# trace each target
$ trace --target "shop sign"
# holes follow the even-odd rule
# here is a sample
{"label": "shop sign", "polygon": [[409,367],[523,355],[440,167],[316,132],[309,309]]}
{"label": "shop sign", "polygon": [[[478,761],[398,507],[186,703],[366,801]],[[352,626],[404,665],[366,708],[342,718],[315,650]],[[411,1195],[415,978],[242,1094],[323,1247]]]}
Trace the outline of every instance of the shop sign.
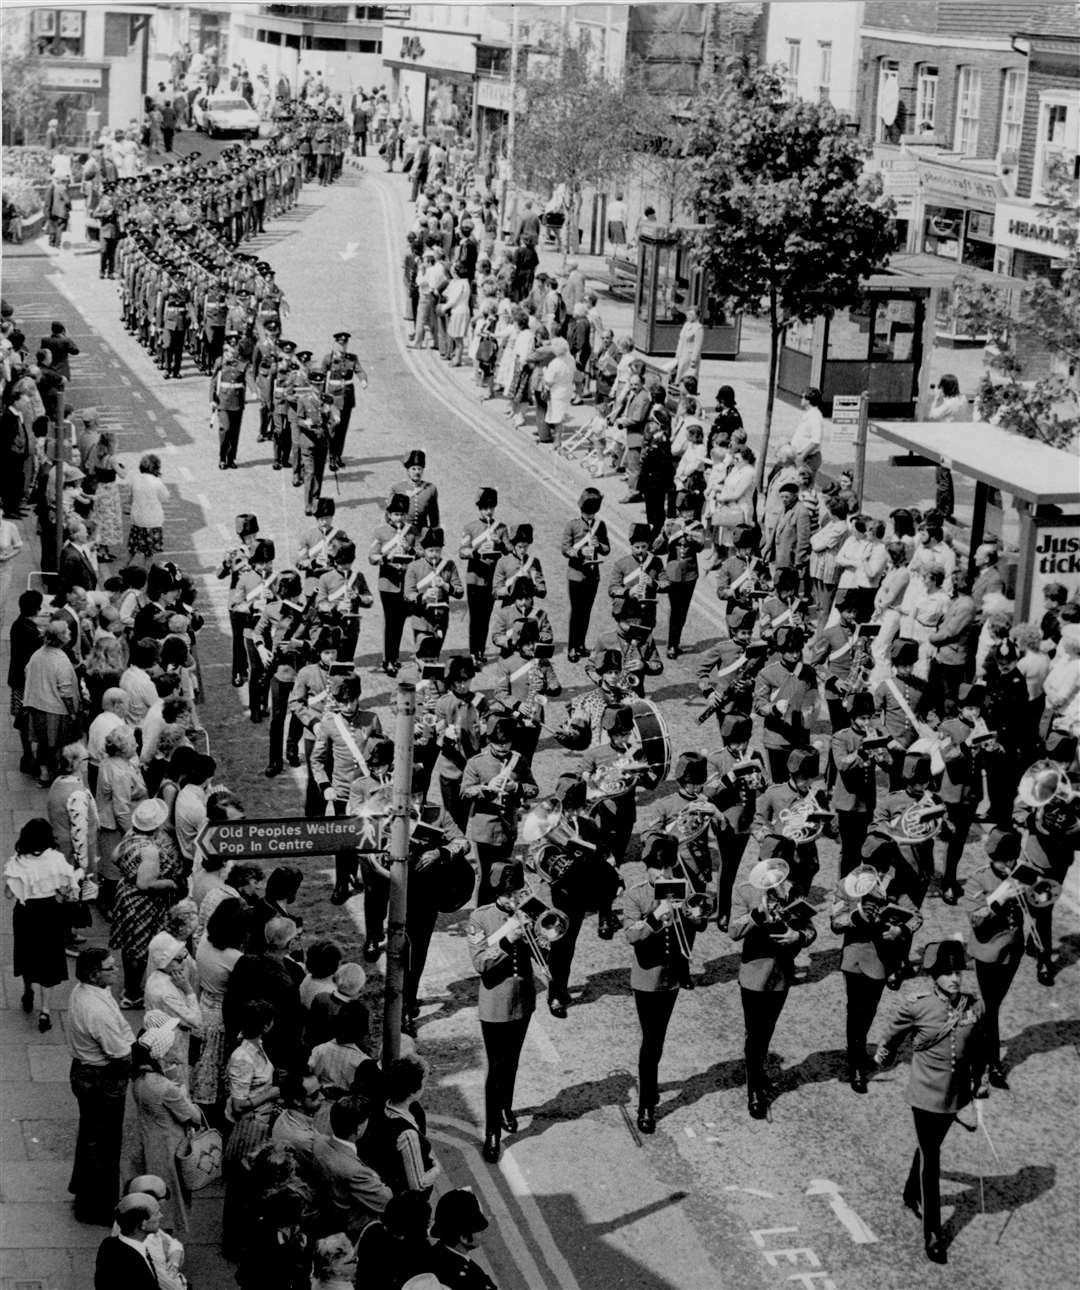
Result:
{"label": "shop sign", "polygon": [[482,108],[493,109],[510,112],[512,99],[511,87],[508,81],[488,78],[479,78],[477,82],[477,105]]}
{"label": "shop sign", "polygon": [[1067,220],[1053,217],[1050,213],[1022,203],[999,203],[995,212],[994,241],[999,245],[1064,259],[1076,240],[1076,231]]}
{"label": "shop sign", "polygon": [[911,219],[914,211],[914,196],[919,184],[914,159],[905,152],[875,150],[874,154],[866,166],[869,173],[877,173],[881,176],[883,194],[893,200],[896,210],[896,217],[900,219]]}
{"label": "shop sign", "polygon": [[78,89],[89,90],[103,88],[103,74],[100,68],[69,66],[44,66],[44,78],[46,86],[50,88]]}
{"label": "shop sign", "polygon": [[966,206],[983,208],[993,213],[997,201],[1005,194],[1002,184],[997,177],[943,164],[939,162],[929,162],[919,158],[916,162],[919,179],[926,200],[947,206],[956,204],[959,198]]}
{"label": "shop sign", "polygon": [[412,66],[426,72],[448,71],[470,76],[475,75],[477,35],[449,32],[403,25],[384,23],[382,41],[384,63]]}
{"label": "shop sign", "polygon": [[1039,527],[1036,520],[1032,558],[1032,575],[1030,604],[1034,610],[1043,604],[1042,593],[1046,585],[1055,582],[1065,585],[1070,599],[1075,597],[1080,590],[1080,523]]}

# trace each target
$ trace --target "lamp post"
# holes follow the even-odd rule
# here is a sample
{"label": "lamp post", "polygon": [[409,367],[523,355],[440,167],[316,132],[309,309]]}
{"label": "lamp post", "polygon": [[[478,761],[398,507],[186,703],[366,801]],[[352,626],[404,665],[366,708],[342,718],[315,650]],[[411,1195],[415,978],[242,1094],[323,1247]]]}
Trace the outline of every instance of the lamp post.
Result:
{"label": "lamp post", "polygon": [[382,1060],[384,1071],[387,1062],[400,1056],[402,1009],[406,954],[406,920],[413,766],[413,733],[416,703],[414,686],[406,681],[397,686],[395,709],[395,749],[392,786],[390,840],[390,885],[387,927],[388,935],[384,1003]]}

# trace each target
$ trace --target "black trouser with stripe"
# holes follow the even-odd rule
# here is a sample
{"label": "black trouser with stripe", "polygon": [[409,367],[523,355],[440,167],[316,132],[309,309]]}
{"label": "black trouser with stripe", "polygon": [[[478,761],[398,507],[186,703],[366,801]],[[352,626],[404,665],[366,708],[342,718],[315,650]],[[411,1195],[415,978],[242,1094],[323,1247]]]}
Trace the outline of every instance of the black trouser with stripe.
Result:
{"label": "black trouser with stripe", "polygon": [[866,1071],[870,1065],[867,1059],[867,1038],[885,987],[885,978],[874,978],[861,973],[844,971],[843,976],[846,994],[846,1051],[849,1075],[856,1071]]}
{"label": "black trouser with stripe", "polygon": [[936,1236],[940,1231],[940,1159],[941,1147],[956,1117],[951,1113],[940,1113],[913,1107],[912,1110],[918,1146],[914,1154],[903,1196],[907,1203],[921,1205],[924,1239]]}
{"label": "black trouser with stripe", "polygon": [[568,588],[570,608],[568,630],[568,650],[585,652],[587,635],[593,606],[599,585],[597,580],[569,581]]}
{"label": "black trouser with stripe", "polygon": [[379,591],[384,616],[383,649],[384,663],[398,663],[399,659],[402,634],[408,615],[403,594]]}
{"label": "black trouser with stripe", "polygon": [[485,1082],[485,1134],[500,1136],[500,1120],[502,1112],[512,1110],[515,1084],[520,1057],[532,1013],[522,1019],[502,1022],[480,1021],[488,1067]]}
{"label": "black trouser with stripe", "polygon": [[677,989],[651,991],[633,990],[642,1034],[638,1065],[639,1107],[643,1109],[654,1109],[658,1102],[658,1069],[664,1048],[668,1026],[679,993]]}
{"label": "black trouser with stripe", "polygon": [[682,635],[688,615],[689,609],[696,586],[696,578],[682,582],[672,582],[668,588],[669,610],[668,637],[668,647],[678,649],[681,645]]}
{"label": "black trouser with stripe", "polygon": [[740,991],[745,1027],[745,1040],[744,1051],[748,1095],[763,1094],[767,1086],[766,1065],[770,1044],[779,1018],[787,998],[787,990],[751,990],[740,986]]}
{"label": "black trouser with stripe", "polygon": [[494,601],[493,591],[489,585],[468,584],[466,588],[466,597],[468,609],[468,629],[469,653],[474,656],[484,655]]}

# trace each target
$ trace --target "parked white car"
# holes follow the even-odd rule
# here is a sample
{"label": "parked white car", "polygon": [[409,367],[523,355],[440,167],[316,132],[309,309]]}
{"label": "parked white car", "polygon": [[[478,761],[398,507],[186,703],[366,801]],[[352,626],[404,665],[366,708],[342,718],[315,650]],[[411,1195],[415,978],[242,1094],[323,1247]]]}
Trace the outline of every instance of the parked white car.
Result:
{"label": "parked white car", "polygon": [[258,135],[260,124],[259,116],[244,98],[225,96],[209,96],[204,93],[197,96],[192,106],[192,117],[197,130],[203,130],[210,137],[232,133],[237,133],[251,139]]}

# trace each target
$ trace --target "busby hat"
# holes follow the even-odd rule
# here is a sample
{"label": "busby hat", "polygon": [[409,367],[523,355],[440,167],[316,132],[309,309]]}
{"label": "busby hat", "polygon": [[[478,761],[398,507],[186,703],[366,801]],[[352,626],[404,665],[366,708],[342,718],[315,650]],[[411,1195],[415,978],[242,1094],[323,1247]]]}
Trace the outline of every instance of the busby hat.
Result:
{"label": "busby hat", "polygon": [[531,544],[534,539],[534,535],[533,526],[529,523],[523,523],[518,525],[511,535],[511,545],[524,544]]}
{"label": "busby hat", "polygon": [[675,503],[676,511],[689,510],[696,516],[700,514],[703,498],[702,493],[686,490],[682,490],[676,493]]}
{"label": "busby hat", "polygon": [[789,777],[801,776],[808,778],[815,778],[820,772],[820,762],[818,752],[812,749],[794,749],[788,754],[787,765],[787,770]]}
{"label": "busby hat", "polygon": [[386,505],[386,512],[396,514],[407,514],[411,505],[407,496],[401,493],[393,493],[389,498]]}
{"label": "busby hat", "polygon": [[336,505],[334,499],[330,497],[321,497],[316,501],[315,519],[333,517],[336,512]]}
{"label": "busby hat", "polygon": [[275,543],[269,539],[260,539],[256,544],[252,553],[251,559],[253,564],[261,564],[272,563],[276,554]]}
{"label": "busby hat", "polygon": [[486,733],[489,740],[501,743],[507,743],[512,740],[515,728],[513,720],[508,717],[500,715],[493,715],[488,718]]}
{"label": "busby hat", "polygon": [[595,672],[604,674],[621,671],[623,664],[621,650],[596,646],[593,650],[590,661],[592,667]]}
{"label": "busby hat", "polygon": [[606,708],[602,714],[601,723],[602,729],[609,733],[628,733],[633,727],[633,719],[630,709],[624,706]]}
{"label": "busby hat", "polygon": [[652,531],[650,525],[645,523],[638,522],[631,525],[629,536],[629,541],[632,546],[642,542],[647,543],[651,540],[651,535]]}
{"label": "busby hat", "polygon": [[1003,865],[1013,863],[1019,858],[1022,840],[1021,835],[1012,829],[1002,829],[995,826],[985,840],[984,845],[988,859]]}
{"label": "busby hat", "polygon": [[689,750],[682,753],[679,757],[676,764],[674,778],[681,783],[698,786],[703,785],[708,777],[708,767],[706,757],[700,752],[693,750]]}
{"label": "busby hat", "polygon": [[442,548],[445,543],[445,536],[442,528],[434,527],[428,530],[424,535],[421,541],[421,545],[423,549]]}
{"label": "busby hat", "polygon": [[905,755],[902,770],[902,776],[905,781],[920,782],[929,780],[932,775],[932,765],[930,755],[919,753]]}
{"label": "busby hat", "polygon": [[340,647],[341,639],[340,630],[335,627],[325,627],[319,633],[314,642],[315,653],[320,653],[333,650],[335,654]]}
{"label": "busby hat", "polygon": [[241,513],[236,516],[235,521],[235,526],[237,534],[242,538],[259,533],[259,523],[257,518],[254,514],[248,513]]}
{"label": "busby hat", "polygon": [[650,835],[643,852],[642,859],[647,868],[656,869],[668,868],[674,865],[677,858],[679,843],[676,835],[665,833],[657,833]]}
{"label": "busby hat", "polygon": [[731,536],[733,546],[737,549],[753,548],[756,544],[756,536],[753,526],[739,524],[732,529]]}
{"label": "busby hat", "polygon": [[560,775],[556,783],[553,794],[566,810],[581,810],[585,807],[587,794],[585,781],[579,774],[565,773]]}
{"label": "busby hat", "polygon": [[600,490],[594,487],[586,487],[582,492],[579,498],[578,505],[579,510],[586,514],[595,514],[600,508],[603,501],[603,495]]}
{"label": "busby hat", "polygon": [[516,861],[497,861],[491,867],[489,878],[490,884],[495,891],[500,894],[523,890],[525,886],[525,875],[523,863]]}
{"label": "busby hat", "polygon": [[335,564],[352,564],[356,558],[356,547],[354,542],[348,539],[344,539],[333,545],[332,558]]}
{"label": "busby hat", "polygon": [[986,690],[984,685],[977,683],[963,683],[958,687],[957,696],[957,702],[960,707],[970,707],[981,708],[986,698]]}
{"label": "busby hat", "polygon": [[795,845],[792,840],[779,834],[766,834],[762,839],[759,846],[759,857],[758,864],[753,867],[748,875],[748,881],[754,883],[754,871],[762,861],[781,860],[789,861],[794,854]]}
{"label": "busby hat", "polygon": [[526,597],[531,598],[535,597],[536,590],[535,585],[528,576],[516,578],[512,590],[512,597],[515,601]]}
{"label": "busby hat", "polygon": [[956,746],[964,743],[972,732],[973,728],[969,723],[959,718],[953,718],[940,725],[940,733],[948,737]]}
{"label": "busby hat", "polygon": [[498,505],[498,494],[496,489],[490,486],[483,486],[478,491],[475,504],[478,509],[491,509]]}
{"label": "busby hat", "polygon": [[727,613],[727,621],[729,630],[734,631],[741,630],[752,631],[757,622],[757,613],[750,607],[735,606]]}
{"label": "busby hat", "polygon": [[801,652],[805,642],[804,634],[798,627],[782,626],[776,632],[774,637],[776,648],[782,652]]}
{"label": "busby hat", "polygon": [[918,644],[914,641],[902,639],[892,641],[889,653],[890,659],[894,666],[901,667],[914,666],[918,658]]}
{"label": "busby hat", "polygon": [[851,588],[842,588],[837,594],[834,602],[835,606],[838,611],[857,611],[859,607],[859,597],[857,589]]}
{"label": "busby hat", "polygon": [[875,705],[873,695],[864,689],[850,694],[846,706],[851,717],[869,717],[875,712]]}
{"label": "busby hat", "polygon": [[447,681],[451,684],[473,679],[476,674],[475,666],[471,658],[466,655],[454,655],[447,660]]}
{"label": "busby hat", "polygon": [[406,456],[403,460],[404,468],[409,469],[415,466],[422,468],[426,468],[426,455],[423,450],[413,449]]}
{"label": "busby hat", "polygon": [[727,712],[720,723],[720,736],[726,743],[743,744],[748,743],[752,730],[752,723],[750,718],[740,713]]}

